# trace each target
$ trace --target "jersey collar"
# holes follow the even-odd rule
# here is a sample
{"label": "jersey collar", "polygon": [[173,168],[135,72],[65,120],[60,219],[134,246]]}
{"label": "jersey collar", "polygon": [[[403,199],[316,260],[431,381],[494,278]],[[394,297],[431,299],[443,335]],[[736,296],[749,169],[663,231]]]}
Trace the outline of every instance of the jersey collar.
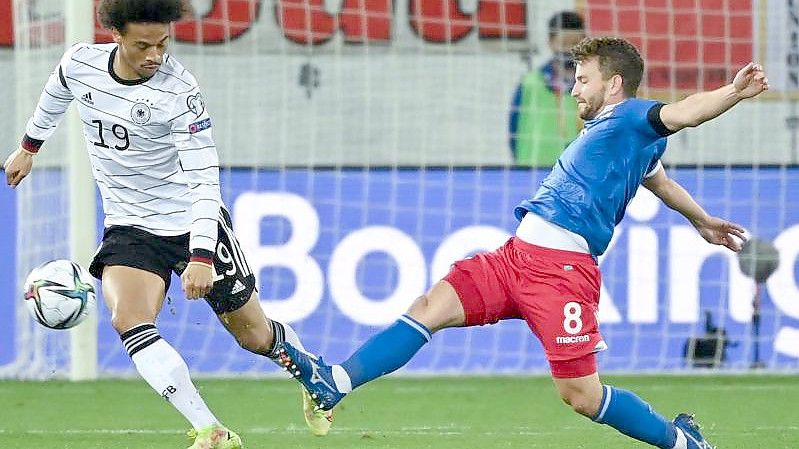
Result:
{"label": "jersey collar", "polygon": [[118,46],[111,51],[108,64],[108,72],[114,81],[121,84],[130,86],[134,85],[138,85],[144,83],[153,77],[134,79],[136,80],[128,80],[120,78],[114,71],[113,66],[114,61],[118,48]]}
{"label": "jersey collar", "polygon": [[610,116],[617,106],[622,104],[628,100],[626,99],[620,102],[604,106],[596,116],[592,119],[585,121],[583,130],[586,130],[591,127]]}
{"label": "jersey collar", "polygon": [[595,120],[599,120],[605,118],[610,115],[615,108],[620,105],[627,101],[626,99],[616,103],[604,106],[603,108],[592,121]]}

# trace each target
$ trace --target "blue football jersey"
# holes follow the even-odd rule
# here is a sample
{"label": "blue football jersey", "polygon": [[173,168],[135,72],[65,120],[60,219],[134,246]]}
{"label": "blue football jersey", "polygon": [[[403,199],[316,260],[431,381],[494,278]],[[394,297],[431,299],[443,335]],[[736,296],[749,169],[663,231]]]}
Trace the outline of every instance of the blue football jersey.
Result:
{"label": "blue football jersey", "polygon": [[660,120],[659,114],[663,104],[656,101],[631,98],[599,112],[596,118],[586,121],[582,134],[567,147],[532,199],[523,201],[514,211],[519,221],[528,212],[532,212],[557,225],[581,236],[587,241],[592,254],[596,256],[603,254],[611,239],[614,228],[622,219],[628,204],[634,196],[647,173],[655,168],[666,148],[667,141],[666,136],[671,133]]}

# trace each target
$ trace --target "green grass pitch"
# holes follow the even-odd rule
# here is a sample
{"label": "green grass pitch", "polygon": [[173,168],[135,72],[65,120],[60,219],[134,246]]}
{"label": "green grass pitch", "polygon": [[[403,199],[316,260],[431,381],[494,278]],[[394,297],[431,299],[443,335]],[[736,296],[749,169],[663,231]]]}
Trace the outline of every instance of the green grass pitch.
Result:
{"label": "green grass pitch", "polygon": [[[392,377],[364,387],[347,398],[338,409],[333,431],[326,437],[312,437],[306,430],[302,419],[299,389],[293,381],[272,378],[264,380],[200,380],[196,383],[219,419],[241,434],[247,448],[374,448],[497,449],[501,448],[550,449],[614,449],[650,447],[623,437],[607,426],[596,425],[570,411],[559,400],[548,377],[466,377],[422,378]],[[181,416],[139,380],[106,380],[86,383],[1,381],[0,391],[0,448],[72,449],[185,448],[191,443],[185,436],[186,425]],[[799,376],[753,376],[624,376],[604,378],[605,382],[637,392],[670,418],[680,411],[695,411],[708,439],[720,449],[799,449]]]}

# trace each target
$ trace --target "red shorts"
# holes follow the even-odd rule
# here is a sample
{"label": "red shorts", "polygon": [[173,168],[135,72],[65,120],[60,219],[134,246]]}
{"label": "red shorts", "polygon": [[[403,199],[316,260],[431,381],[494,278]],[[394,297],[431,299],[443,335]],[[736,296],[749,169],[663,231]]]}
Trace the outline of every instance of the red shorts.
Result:
{"label": "red shorts", "polygon": [[592,373],[577,369],[579,375],[557,375],[554,365],[569,366],[566,362],[581,359],[595,364],[592,354],[607,348],[598,330],[598,310],[601,276],[599,268],[591,255],[536,246],[514,237],[497,250],[457,262],[444,279],[454,287],[464,307],[467,326],[490,324],[504,319],[523,318],[541,342],[557,377],[578,377]]}

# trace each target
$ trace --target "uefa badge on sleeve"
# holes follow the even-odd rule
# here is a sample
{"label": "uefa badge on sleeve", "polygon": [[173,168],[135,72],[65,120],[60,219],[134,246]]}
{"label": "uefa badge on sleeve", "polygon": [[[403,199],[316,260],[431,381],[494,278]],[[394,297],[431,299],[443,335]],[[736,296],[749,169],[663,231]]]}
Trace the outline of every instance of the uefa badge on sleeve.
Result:
{"label": "uefa badge on sleeve", "polygon": [[189,133],[192,134],[211,128],[211,121],[210,117],[197,122],[193,123],[188,126]]}
{"label": "uefa badge on sleeve", "polygon": [[187,106],[190,111],[197,117],[201,116],[205,110],[204,100],[201,94],[197,92],[197,94],[187,97]]}

